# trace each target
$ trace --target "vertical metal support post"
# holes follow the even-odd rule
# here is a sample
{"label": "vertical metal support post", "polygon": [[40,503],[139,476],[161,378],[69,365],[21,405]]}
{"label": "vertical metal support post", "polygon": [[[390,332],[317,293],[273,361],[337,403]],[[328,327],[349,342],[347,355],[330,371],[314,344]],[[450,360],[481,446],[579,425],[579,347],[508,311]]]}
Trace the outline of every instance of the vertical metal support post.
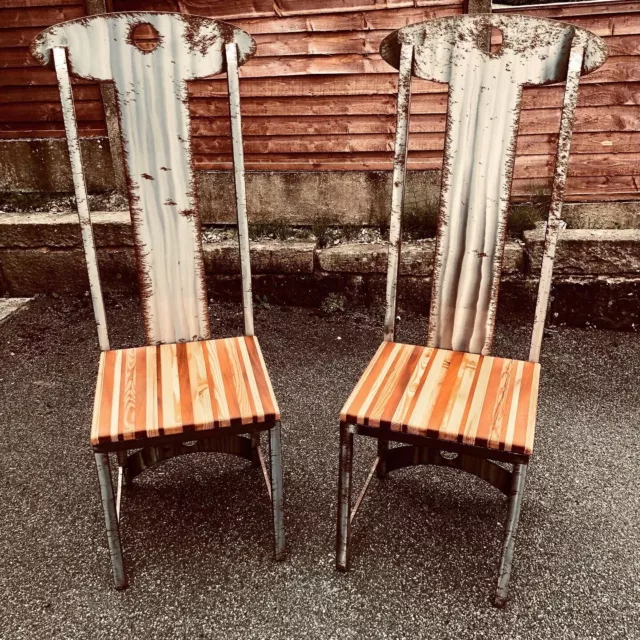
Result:
{"label": "vertical metal support post", "polygon": [[341,422],[340,429],[340,447],[339,470],[338,503],[336,552],[336,568],[341,571],[347,571],[349,567],[349,549],[351,521],[350,515],[351,503],[352,477],[353,447],[353,435],[349,429],[349,425]]}
{"label": "vertical metal support post", "polygon": [[66,50],[62,47],[53,47],[54,61],[58,82],[73,179],[75,193],[83,243],[89,278],[90,288],[97,327],[100,349],[103,351],[110,350],[105,311],[100,282],[96,251],[88,206],[85,178],[83,168],[74,106],[66,56]]}
{"label": "vertical metal support post", "polygon": [[113,491],[111,475],[109,464],[108,454],[104,453],[95,453],[95,458],[99,482],[104,513],[107,536],[112,565],[115,588],[119,590],[125,589],[128,585],[123,559],[116,508]]}
{"label": "vertical metal support post", "polygon": [[397,122],[393,166],[392,199],[390,219],[385,318],[384,327],[384,341],[394,341],[395,335],[396,302],[398,270],[401,245],[401,221],[405,189],[406,171],[406,166],[410,112],[411,80],[413,53],[413,45],[403,44],[401,49],[399,73],[397,107]]}
{"label": "vertical metal support post", "polygon": [[530,361],[539,362],[542,340],[548,307],[556,248],[559,232],[565,225],[561,219],[561,215],[568,168],[574,120],[578,94],[579,82],[584,53],[584,45],[577,35],[574,35],[570,53],[557,151],[551,202],[547,224],[543,257],[529,357]]}
{"label": "vertical metal support post", "polygon": [[283,511],[283,483],[282,464],[281,441],[281,426],[279,420],[269,431],[270,459],[271,485],[271,494],[273,514],[275,545],[275,560],[279,561],[284,559],[286,554]]}
{"label": "vertical metal support post", "polygon": [[499,579],[494,602],[496,607],[502,608],[507,604],[508,591],[517,531],[527,471],[527,464],[514,464],[512,475],[512,483],[510,492],[505,537],[499,575]]}
{"label": "vertical metal support post", "polygon": [[244,320],[244,333],[248,336],[254,335],[249,237],[248,230],[244,160],[241,120],[237,50],[236,43],[230,43],[225,46],[226,55],[232,141],[238,229],[242,282],[242,296]]}

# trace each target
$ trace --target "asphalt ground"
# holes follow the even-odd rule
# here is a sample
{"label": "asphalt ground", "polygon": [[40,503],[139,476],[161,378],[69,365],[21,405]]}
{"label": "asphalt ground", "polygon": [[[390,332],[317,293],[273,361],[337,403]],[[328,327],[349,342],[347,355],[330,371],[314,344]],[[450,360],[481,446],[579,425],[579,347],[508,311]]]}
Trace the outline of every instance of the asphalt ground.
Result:
{"label": "asphalt ground", "polygon": [[[491,607],[506,516],[506,498],[483,481],[450,469],[419,467],[397,471],[382,482],[374,480],[356,520],[352,540],[352,570],[346,575],[334,571],[339,409],[381,340],[381,318],[357,313],[322,315],[307,309],[258,306],[256,328],[282,411],[288,560],[274,563],[269,505],[260,471],[239,459],[219,454],[196,454],[172,460],[142,475],[123,499],[122,537],[131,586],[125,592],[114,592],[89,434],[98,352],[89,300],[42,298],[0,324],[0,638],[486,638],[535,639],[640,638],[640,341],[639,334],[560,328],[549,331],[544,344],[537,436],[522,511],[508,609]],[[142,344],[138,310],[134,300],[109,301],[112,344],[119,347]],[[526,358],[529,327],[500,326],[494,351],[501,355]],[[226,304],[212,309],[215,337],[240,334],[242,322],[238,306]],[[363,481],[374,455],[374,443],[356,440],[355,489]],[[424,343],[425,317],[400,321],[399,340]]]}

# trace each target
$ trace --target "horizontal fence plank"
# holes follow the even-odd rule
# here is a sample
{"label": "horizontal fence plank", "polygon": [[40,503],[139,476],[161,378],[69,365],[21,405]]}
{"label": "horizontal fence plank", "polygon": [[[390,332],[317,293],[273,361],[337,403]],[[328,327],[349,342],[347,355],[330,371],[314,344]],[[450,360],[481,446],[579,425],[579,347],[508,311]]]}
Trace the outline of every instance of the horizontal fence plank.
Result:
{"label": "horizontal fence plank", "polygon": [[86,14],[84,4],[77,4],[69,6],[52,6],[44,7],[0,9],[0,29],[11,29],[19,27],[46,27],[64,21],[82,17]]}
{"label": "horizontal fence plank", "polygon": [[[630,153],[626,154],[616,154],[613,158],[608,154],[572,155],[569,164],[569,177],[589,178],[594,177],[632,177],[640,163],[640,153]],[[541,178],[552,177],[555,159],[554,155],[533,155],[516,157],[514,169],[514,178]],[[245,159],[247,163],[262,163],[269,166],[289,161],[302,162],[316,162],[320,160],[332,163],[348,163],[349,159],[341,154],[321,153],[311,157],[304,154],[284,153],[273,153],[266,157],[260,154],[247,153]],[[409,154],[408,167],[412,168],[417,164],[422,169],[440,170],[444,155],[437,151],[420,151]],[[390,169],[392,161],[392,153],[362,153],[359,159],[367,162],[370,166],[379,165]],[[217,156],[218,162],[232,162],[232,154],[221,155]],[[203,153],[215,162],[217,157]]]}
{"label": "horizontal fence plank", "polygon": [[[392,135],[383,136],[376,134],[360,134],[358,135],[322,135],[297,137],[285,136],[246,136],[244,140],[245,152],[251,154],[262,154],[295,153],[304,154],[327,153],[342,153],[393,152],[394,139]],[[640,132],[628,133],[577,133],[573,135],[572,154],[633,153],[640,150]],[[522,155],[554,155],[557,142],[557,135],[550,134],[520,135],[517,140],[517,154]],[[444,151],[444,135],[436,132],[410,135],[409,142],[409,151]],[[232,153],[231,139],[227,137],[209,137],[198,140],[198,150],[209,155]]]}
{"label": "horizontal fence plank", "polygon": [[17,28],[13,29],[5,28],[0,28],[0,47],[4,48],[13,47],[29,47],[33,39],[39,34],[42,29],[41,27],[30,27],[28,28]]}
{"label": "horizontal fence plank", "polygon": [[[269,117],[244,117],[242,123],[244,135],[280,135],[355,134],[368,133],[391,134],[395,132],[395,117],[391,115],[364,115],[341,119],[333,117],[311,116],[304,118],[295,118],[287,116]],[[636,107],[622,106],[577,108],[574,128],[575,132],[596,131],[640,131],[640,111]],[[560,111],[552,109],[523,111],[521,115],[519,129],[520,133],[556,133],[559,129]],[[193,118],[192,123],[192,133],[195,137],[202,136],[219,136],[228,134],[229,123],[227,118]],[[444,132],[446,121],[444,114],[416,115],[411,117],[410,132],[417,133]]]}
{"label": "horizontal fence plank", "polygon": [[[57,86],[13,86],[10,91],[0,91],[0,104],[4,104],[36,103],[40,102],[47,103],[52,103],[61,109],[59,98],[59,91]],[[93,100],[101,100],[101,92],[98,83],[92,84],[73,84],[73,93],[75,101]],[[21,108],[30,108],[33,106],[21,104]]]}
{"label": "horizontal fence plank", "polygon": [[329,13],[336,14],[343,12],[369,12],[378,11],[382,8],[389,10],[395,10],[406,8],[426,7],[445,4],[458,4],[457,0],[343,0],[279,0],[238,0],[231,2],[224,0],[178,0],[181,12],[213,17],[228,20],[250,17],[254,18],[279,18],[291,16],[310,16]]}

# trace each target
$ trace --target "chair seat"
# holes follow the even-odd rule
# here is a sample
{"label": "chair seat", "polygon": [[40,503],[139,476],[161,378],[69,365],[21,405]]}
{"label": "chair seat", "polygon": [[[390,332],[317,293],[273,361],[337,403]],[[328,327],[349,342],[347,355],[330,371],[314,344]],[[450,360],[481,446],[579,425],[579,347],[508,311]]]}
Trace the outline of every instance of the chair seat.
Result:
{"label": "chair seat", "polygon": [[342,410],[340,419],[346,423],[391,430],[469,445],[528,455],[532,453],[536,418],[540,365],[535,363],[383,341]]}
{"label": "chair seat", "polygon": [[140,439],[249,424],[272,423],[281,418],[257,338],[253,337],[233,338],[106,351],[101,354],[94,408],[91,441],[93,445]]}

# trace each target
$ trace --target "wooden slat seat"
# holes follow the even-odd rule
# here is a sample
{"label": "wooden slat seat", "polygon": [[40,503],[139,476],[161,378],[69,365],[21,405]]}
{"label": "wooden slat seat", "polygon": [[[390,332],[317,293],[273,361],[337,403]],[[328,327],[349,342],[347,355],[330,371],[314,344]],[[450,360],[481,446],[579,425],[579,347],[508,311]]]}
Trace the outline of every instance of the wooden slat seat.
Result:
{"label": "wooden slat seat", "polygon": [[373,427],[526,455],[532,454],[537,404],[540,365],[535,363],[391,342],[383,342],[342,409],[341,420],[346,423]]}
{"label": "wooden slat seat", "polygon": [[100,361],[90,443],[97,445],[234,426],[277,422],[281,417],[257,338],[250,336],[233,338],[104,351]]}

